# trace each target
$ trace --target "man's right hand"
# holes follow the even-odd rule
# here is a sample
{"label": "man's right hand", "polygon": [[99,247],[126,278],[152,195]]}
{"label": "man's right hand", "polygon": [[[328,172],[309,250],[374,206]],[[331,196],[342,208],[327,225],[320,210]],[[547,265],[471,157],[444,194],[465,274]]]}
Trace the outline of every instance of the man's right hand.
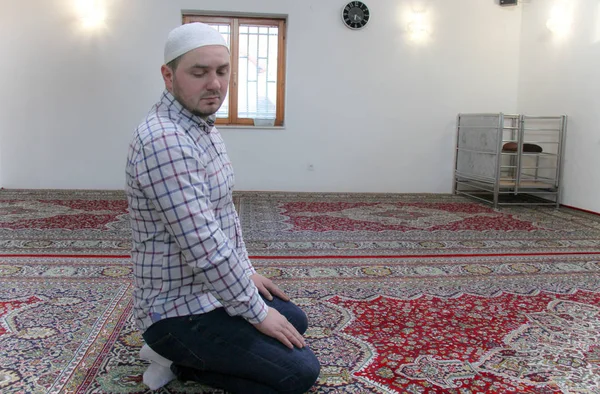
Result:
{"label": "man's right hand", "polygon": [[276,309],[269,307],[267,317],[260,323],[254,325],[254,327],[264,334],[274,338],[278,340],[291,349],[295,346],[302,349],[306,344],[304,338],[287,319],[276,310]]}

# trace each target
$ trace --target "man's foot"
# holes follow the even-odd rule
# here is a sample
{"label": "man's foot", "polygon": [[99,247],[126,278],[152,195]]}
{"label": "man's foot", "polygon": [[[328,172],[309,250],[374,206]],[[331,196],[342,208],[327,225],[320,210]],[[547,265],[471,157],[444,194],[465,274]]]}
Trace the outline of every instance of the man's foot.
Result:
{"label": "man's foot", "polygon": [[146,344],[144,344],[140,351],[140,358],[147,361],[151,362],[155,362],[165,367],[170,368],[172,361],[169,360],[160,355],[153,350]]}
{"label": "man's foot", "polygon": [[171,369],[172,362],[169,360],[161,356],[145,344],[140,351],[140,358],[150,362],[150,365],[143,375],[143,381],[150,389],[155,390],[165,385],[176,378]]}
{"label": "man's foot", "polygon": [[164,386],[176,378],[170,368],[161,365],[152,361],[150,365],[143,375],[143,382],[152,390],[156,390]]}

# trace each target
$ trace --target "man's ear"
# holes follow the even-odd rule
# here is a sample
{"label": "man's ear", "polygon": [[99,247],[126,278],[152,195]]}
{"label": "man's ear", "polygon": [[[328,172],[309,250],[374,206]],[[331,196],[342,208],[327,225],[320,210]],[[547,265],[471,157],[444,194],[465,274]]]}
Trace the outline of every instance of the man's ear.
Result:
{"label": "man's ear", "polygon": [[163,77],[165,84],[166,89],[170,92],[172,92],[173,83],[174,75],[173,71],[170,67],[166,65],[162,65],[161,68],[161,73]]}

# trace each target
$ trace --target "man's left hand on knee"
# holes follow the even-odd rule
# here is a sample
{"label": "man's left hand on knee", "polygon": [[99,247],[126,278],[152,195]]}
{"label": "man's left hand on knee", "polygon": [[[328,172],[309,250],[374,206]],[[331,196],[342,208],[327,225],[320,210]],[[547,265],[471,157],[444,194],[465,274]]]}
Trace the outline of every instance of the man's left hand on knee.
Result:
{"label": "man's left hand on knee", "polygon": [[273,295],[285,301],[289,301],[290,299],[273,281],[259,274],[254,274],[249,277],[254,283],[258,289],[261,295],[263,295],[267,300],[272,301],[273,299]]}

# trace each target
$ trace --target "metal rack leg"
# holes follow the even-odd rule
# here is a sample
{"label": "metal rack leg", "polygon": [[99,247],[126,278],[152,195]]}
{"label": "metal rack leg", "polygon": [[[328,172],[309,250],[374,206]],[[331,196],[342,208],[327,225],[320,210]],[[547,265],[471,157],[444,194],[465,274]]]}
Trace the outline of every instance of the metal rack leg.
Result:
{"label": "metal rack leg", "polygon": [[496,138],[497,138],[496,154],[495,183],[494,188],[493,203],[493,207],[495,210],[498,209],[501,173],[503,137],[504,123],[504,116],[501,112],[499,115],[498,121]]}

